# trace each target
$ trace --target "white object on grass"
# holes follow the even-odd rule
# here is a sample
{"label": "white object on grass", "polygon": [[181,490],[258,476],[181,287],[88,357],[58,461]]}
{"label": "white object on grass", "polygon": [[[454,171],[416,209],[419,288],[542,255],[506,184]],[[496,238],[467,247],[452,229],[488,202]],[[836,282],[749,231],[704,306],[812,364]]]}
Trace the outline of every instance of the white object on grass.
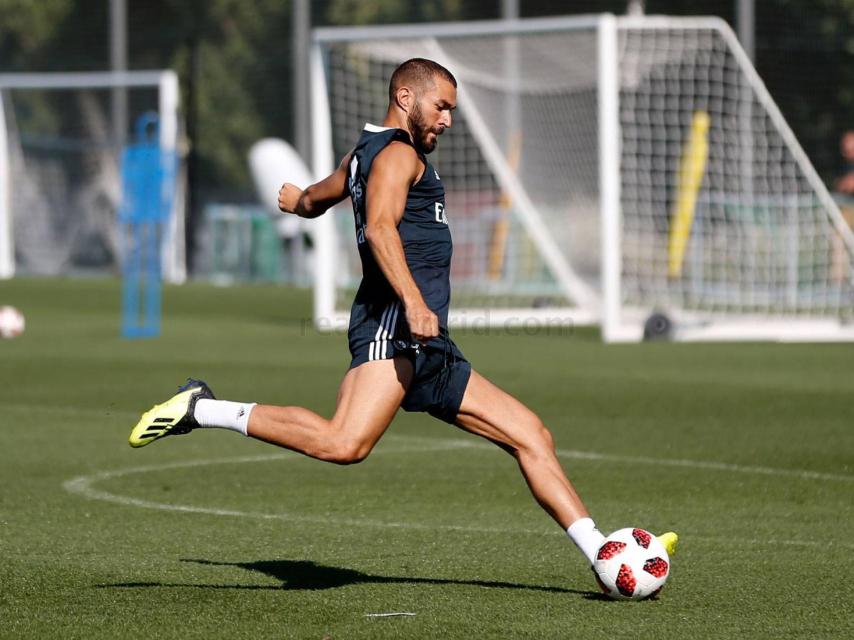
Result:
{"label": "white object on grass", "polygon": [[13,338],[22,334],[25,328],[25,319],[23,315],[17,308],[10,306],[0,306],[0,338]]}

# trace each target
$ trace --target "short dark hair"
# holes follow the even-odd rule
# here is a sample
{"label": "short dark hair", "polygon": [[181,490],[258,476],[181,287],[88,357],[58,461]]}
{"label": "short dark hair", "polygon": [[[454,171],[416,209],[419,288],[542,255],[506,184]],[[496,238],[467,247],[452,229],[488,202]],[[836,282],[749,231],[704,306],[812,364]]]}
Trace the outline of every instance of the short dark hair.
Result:
{"label": "short dark hair", "polygon": [[392,74],[389,85],[389,101],[393,102],[397,90],[402,86],[410,84],[422,87],[432,82],[435,77],[440,77],[457,87],[457,81],[451,72],[443,66],[432,60],[421,58],[412,58],[399,65]]}

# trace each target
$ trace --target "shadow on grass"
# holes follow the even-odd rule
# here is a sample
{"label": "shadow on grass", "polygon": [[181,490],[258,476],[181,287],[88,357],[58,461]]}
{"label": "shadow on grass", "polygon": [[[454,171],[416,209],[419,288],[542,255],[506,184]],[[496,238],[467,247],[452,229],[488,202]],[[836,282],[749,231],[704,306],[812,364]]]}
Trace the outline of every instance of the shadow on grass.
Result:
{"label": "shadow on grass", "polygon": [[582,595],[589,599],[597,599],[601,595],[591,591],[582,591],[553,586],[529,585],[499,581],[470,580],[372,575],[351,569],[321,565],[311,561],[295,560],[276,560],[234,563],[186,559],[181,561],[207,566],[228,567],[236,567],[260,573],[280,581],[281,585],[163,583],[159,582],[135,582],[95,585],[99,588],[124,588],[177,587],[217,589],[272,590],[322,590],[360,584],[419,584],[442,585],[467,585],[480,587],[537,591],[555,593],[566,593]]}

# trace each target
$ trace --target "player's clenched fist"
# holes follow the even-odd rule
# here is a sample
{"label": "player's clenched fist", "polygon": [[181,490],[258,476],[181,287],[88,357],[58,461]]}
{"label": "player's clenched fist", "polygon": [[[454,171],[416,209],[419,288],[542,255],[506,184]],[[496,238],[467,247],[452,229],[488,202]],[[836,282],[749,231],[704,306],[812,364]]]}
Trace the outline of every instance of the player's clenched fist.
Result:
{"label": "player's clenched fist", "polygon": [[422,345],[426,345],[429,339],[439,336],[439,328],[438,317],[423,303],[406,307],[406,317],[410,330],[413,339]]}
{"label": "player's clenched fist", "polygon": [[295,213],[299,199],[302,193],[302,189],[290,183],[284,183],[278,193],[278,205],[280,210],[287,213]]}

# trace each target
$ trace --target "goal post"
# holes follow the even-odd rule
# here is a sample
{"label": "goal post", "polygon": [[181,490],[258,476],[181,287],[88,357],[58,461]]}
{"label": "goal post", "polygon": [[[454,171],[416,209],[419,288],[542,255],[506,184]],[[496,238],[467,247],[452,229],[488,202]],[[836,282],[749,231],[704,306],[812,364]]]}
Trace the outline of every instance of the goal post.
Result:
{"label": "goal post", "polygon": [[[854,340],[854,237],[733,33],[722,19],[600,15],[545,19],[318,29],[313,32],[312,81],[315,174],[325,176],[354,144],[365,123],[381,121],[386,109],[388,78],[397,64],[410,57],[432,58],[448,67],[458,79],[458,111],[431,159],[445,183],[448,216],[455,242],[450,323],[455,326],[495,327],[598,323],[607,342],[642,340],[649,316],[665,316],[674,339]],[[315,322],[320,329],[346,327],[349,302],[361,276],[351,215],[343,207],[315,222],[316,253]]]}
{"label": "goal post", "polygon": [[[121,258],[118,212],[122,197],[121,173],[122,141],[131,131],[115,132],[109,109],[111,93],[120,88],[128,93],[129,125],[156,113],[159,146],[165,154],[178,154],[180,96],[177,73],[170,70],[143,71],[30,73],[0,74],[0,278],[10,278],[17,274],[119,273]],[[178,284],[186,279],[184,248],[184,186],[179,167],[172,199],[172,211],[163,240],[163,279]]]}

